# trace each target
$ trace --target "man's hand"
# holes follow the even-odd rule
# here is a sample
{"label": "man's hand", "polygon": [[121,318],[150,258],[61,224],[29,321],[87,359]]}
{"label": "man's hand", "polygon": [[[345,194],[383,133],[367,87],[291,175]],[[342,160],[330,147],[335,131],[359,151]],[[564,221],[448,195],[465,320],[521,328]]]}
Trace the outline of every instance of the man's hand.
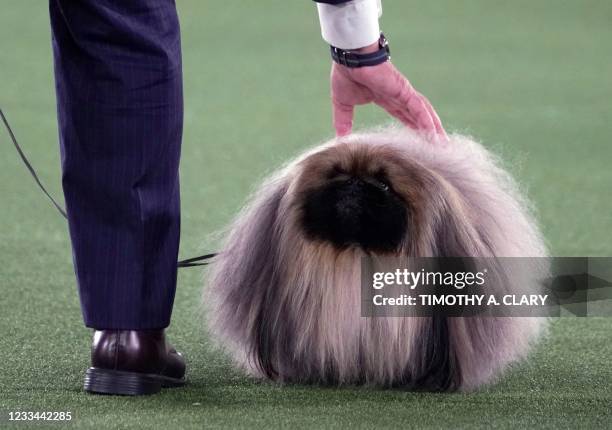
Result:
{"label": "man's hand", "polygon": [[[446,139],[446,133],[437,114],[428,100],[411,86],[409,82],[394,66],[392,62],[388,61],[377,66],[350,68],[334,63],[331,74],[331,92],[333,108],[333,121],[337,136],[343,136],[351,133],[355,106],[373,102],[380,106],[407,126],[419,130],[432,133],[437,133]],[[361,52],[365,53],[372,49],[377,49],[377,46],[364,48]]]}

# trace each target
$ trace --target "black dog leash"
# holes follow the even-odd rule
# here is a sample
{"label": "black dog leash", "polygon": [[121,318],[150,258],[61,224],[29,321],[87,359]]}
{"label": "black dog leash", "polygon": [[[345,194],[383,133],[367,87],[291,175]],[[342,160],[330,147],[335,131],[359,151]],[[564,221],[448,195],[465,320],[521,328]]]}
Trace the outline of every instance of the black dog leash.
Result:
{"label": "black dog leash", "polygon": [[[35,170],[24,153],[15,136],[1,108],[0,111],[0,116],[20,157],[23,162],[38,186],[51,202],[62,216],[66,219],[68,219],[66,211],[50,194],[44,186],[41,181]],[[177,262],[177,267],[180,268],[202,266],[209,264],[213,258],[218,254],[215,253],[212,253],[183,260]]]}

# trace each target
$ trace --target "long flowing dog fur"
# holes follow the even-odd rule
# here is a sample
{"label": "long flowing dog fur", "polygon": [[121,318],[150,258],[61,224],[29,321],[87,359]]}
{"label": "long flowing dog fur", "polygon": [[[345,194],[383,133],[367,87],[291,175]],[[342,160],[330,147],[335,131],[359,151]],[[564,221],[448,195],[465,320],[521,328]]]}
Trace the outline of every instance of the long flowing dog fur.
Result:
{"label": "long flowing dog fur", "polygon": [[[204,298],[211,334],[231,355],[236,363],[252,375],[282,382],[337,384],[368,384],[430,390],[470,390],[491,381],[512,363],[524,357],[545,326],[544,318],[508,317],[445,317],[367,318],[361,316],[360,263],[364,250],[354,246],[339,250],[331,244],[307,239],[299,226],[299,206],[305,190],[322,182],[323,168],[331,163],[380,163],[390,170],[392,183],[413,207],[410,219],[412,233],[403,241],[399,256],[543,257],[547,251],[528,204],[512,179],[495,158],[479,144],[464,136],[452,135],[449,143],[433,144],[418,134],[405,130],[387,129],[332,141],[308,151],[267,180],[255,193],[231,226],[226,242],[208,275]],[[521,285],[505,285],[509,292],[520,290]]]}

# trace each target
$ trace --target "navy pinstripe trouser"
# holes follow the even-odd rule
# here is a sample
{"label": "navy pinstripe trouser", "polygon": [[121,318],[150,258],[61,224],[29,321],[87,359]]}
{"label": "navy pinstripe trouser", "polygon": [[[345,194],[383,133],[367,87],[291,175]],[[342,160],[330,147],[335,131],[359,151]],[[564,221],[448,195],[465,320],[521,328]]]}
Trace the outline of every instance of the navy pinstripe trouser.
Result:
{"label": "navy pinstripe trouser", "polygon": [[100,329],[144,329],[163,328],[169,324],[176,285],[176,265],[180,233],[179,168],[183,114],[181,56],[179,24],[174,0],[50,0],[50,7],[62,170],[62,181],[68,216],[74,264],[85,325]]}

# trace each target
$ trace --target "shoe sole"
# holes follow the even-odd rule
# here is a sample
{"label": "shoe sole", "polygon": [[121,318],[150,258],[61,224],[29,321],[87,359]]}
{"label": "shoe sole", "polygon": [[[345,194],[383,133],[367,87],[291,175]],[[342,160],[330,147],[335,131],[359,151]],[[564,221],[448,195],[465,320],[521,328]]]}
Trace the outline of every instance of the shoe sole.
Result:
{"label": "shoe sole", "polygon": [[160,375],[121,371],[91,367],[86,371],[84,385],[84,390],[91,393],[132,396],[154,394],[160,392],[162,388],[170,388],[183,386],[185,383],[185,379],[172,378]]}

